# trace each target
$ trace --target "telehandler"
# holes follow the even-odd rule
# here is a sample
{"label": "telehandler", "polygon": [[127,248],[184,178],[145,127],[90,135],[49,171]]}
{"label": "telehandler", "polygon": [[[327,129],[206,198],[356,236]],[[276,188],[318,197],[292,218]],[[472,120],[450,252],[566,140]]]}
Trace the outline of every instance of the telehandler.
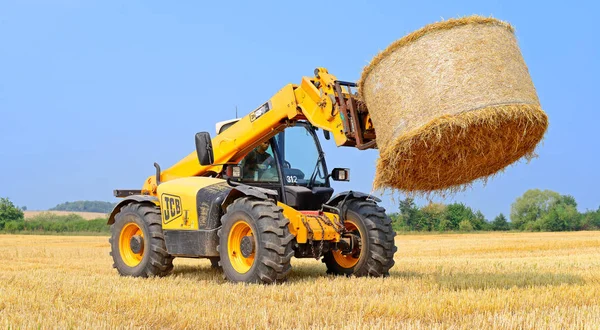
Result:
{"label": "telehandler", "polygon": [[395,234],[384,208],[378,206],[379,199],[364,193],[349,191],[334,194],[329,181],[349,181],[349,169],[338,168],[328,171],[317,133],[321,129],[326,140],[333,138],[337,146],[355,147],[362,150],[377,147],[376,136],[368,111],[352,91],[356,84],[338,80],[324,68],[316,68],[313,77],[303,77],[299,85],[288,84],[266,102],[244,117],[216,124],[217,134],[213,139],[207,131],[195,134],[196,150],[165,171],[155,162],[156,173],[146,180],[141,190],[115,190],[114,195],[122,199],[111,212],[108,222],[111,227],[111,255],[116,269],[121,275],[138,277],[165,276],[172,271],[174,257],[209,258],[215,267],[221,267],[226,278],[232,282],[271,283],[284,281],[291,271],[291,257],[323,259],[329,274],[379,277],[388,275],[394,264]]}

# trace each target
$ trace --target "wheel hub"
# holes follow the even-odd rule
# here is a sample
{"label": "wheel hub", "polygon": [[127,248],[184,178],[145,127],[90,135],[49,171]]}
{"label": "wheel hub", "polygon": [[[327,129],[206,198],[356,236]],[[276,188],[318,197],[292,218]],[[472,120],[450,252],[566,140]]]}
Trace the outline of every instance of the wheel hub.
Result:
{"label": "wheel hub", "polygon": [[130,243],[130,247],[133,253],[139,254],[143,249],[144,244],[143,237],[142,237],[139,235],[133,235],[135,236],[131,237]]}
{"label": "wheel hub", "polygon": [[343,268],[350,269],[358,264],[362,253],[362,236],[359,227],[353,220],[347,219],[344,223],[346,231],[342,238],[344,242],[340,245],[338,242],[338,250],[333,251],[333,256],[336,263]]}
{"label": "wheel hub", "polygon": [[253,236],[244,236],[241,240],[240,245],[240,249],[242,254],[244,258],[247,258],[253,254],[255,249],[255,245],[254,241]]}
{"label": "wheel hub", "polygon": [[338,249],[342,255],[348,255],[352,254],[355,257],[356,252],[360,253],[361,245],[361,239],[359,235],[355,233],[351,232],[352,233],[346,233],[342,235],[340,242],[338,242]]}

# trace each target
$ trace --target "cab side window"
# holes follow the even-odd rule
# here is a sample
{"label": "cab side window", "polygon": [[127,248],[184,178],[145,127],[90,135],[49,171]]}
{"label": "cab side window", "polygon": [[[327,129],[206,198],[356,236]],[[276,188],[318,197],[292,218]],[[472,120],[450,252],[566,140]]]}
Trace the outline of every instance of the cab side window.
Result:
{"label": "cab side window", "polygon": [[247,155],[239,164],[242,169],[242,182],[279,182],[279,176],[275,159],[274,154],[269,141],[266,141],[258,146]]}

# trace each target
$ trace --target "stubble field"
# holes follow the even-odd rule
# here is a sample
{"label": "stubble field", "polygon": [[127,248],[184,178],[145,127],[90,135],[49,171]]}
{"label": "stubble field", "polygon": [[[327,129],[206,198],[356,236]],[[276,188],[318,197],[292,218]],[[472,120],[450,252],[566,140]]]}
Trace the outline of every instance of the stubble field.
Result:
{"label": "stubble field", "polygon": [[112,267],[107,237],[25,236],[0,235],[0,255],[3,261],[0,273],[0,328],[179,328],[382,328],[453,328],[462,329],[497,328],[600,328],[600,232],[578,232],[574,233],[495,233],[460,235],[399,235],[396,241],[399,250],[390,277],[383,279],[334,277],[325,275],[325,267],[316,259],[293,260],[294,271],[286,284],[269,286],[232,284],[224,281],[219,271],[211,269],[208,260],[176,259],[174,273],[166,278],[141,279],[120,277]]}

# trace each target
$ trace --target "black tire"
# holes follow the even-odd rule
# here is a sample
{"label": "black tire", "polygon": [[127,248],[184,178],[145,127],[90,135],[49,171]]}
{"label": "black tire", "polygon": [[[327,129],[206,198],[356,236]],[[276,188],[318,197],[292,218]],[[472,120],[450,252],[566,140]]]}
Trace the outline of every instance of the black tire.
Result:
{"label": "black tire", "polygon": [[[123,206],[115,216],[115,222],[111,226],[111,237],[109,241],[111,245],[111,255],[114,262],[113,267],[116,268],[120,275],[126,276],[141,277],[166,276],[173,270],[173,257],[168,254],[162,229],[161,216],[159,208],[146,203],[134,203]],[[141,230],[143,234],[143,249],[141,253],[141,259],[137,265],[133,266],[127,264],[123,259],[119,241],[121,233],[126,226],[133,223],[138,226]]]}
{"label": "black tire", "polygon": [[[220,264],[223,270],[225,278],[233,282],[256,283],[263,283],[267,284],[284,281],[291,270],[290,260],[294,254],[293,248],[294,236],[290,233],[288,228],[289,220],[283,216],[283,210],[272,202],[251,197],[241,197],[230,204],[222,218],[222,228],[218,231],[219,239],[218,250],[220,254]],[[231,259],[236,257],[229,254],[228,247],[228,241],[234,225],[240,221],[246,224],[252,230],[254,246],[252,258],[254,258],[249,269],[244,272],[240,272],[235,269]]]}
{"label": "black tire", "polygon": [[340,265],[336,260],[334,256],[334,252],[330,251],[325,254],[322,260],[326,265],[328,274],[354,276],[360,277],[369,276],[375,277],[388,276],[390,270],[395,263],[393,258],[397,248],[395,244],[394,238],[396,234],[391,225],[391,219],[387,216],[384,208],[378,206],[375,202],[363,199],[348,199],[342,207],[347,209],[347,219],[357,226],[361,236],[361,249],[358,261],[354,266],[347,268]]}

